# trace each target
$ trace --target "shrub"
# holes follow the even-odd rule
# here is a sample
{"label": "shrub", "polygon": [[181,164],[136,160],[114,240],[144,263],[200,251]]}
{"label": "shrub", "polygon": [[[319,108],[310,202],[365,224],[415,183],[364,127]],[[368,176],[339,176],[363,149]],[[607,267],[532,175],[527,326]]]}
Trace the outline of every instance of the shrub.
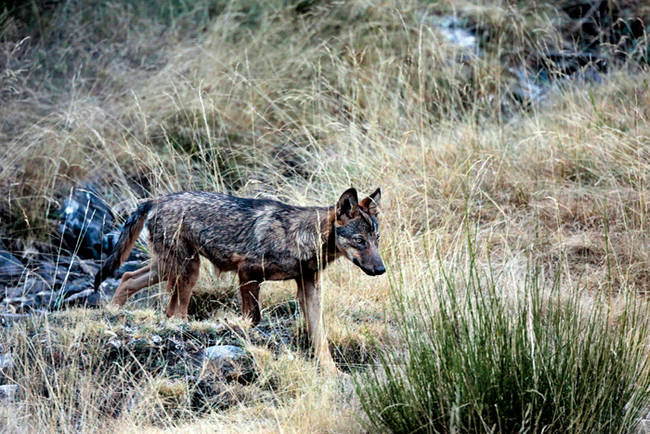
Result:
{"label": "shrub", "polygon": [[646,346],[649,338],[648,322],[642,317],[643,308],[626,299],[623,311],[614,315],[612,298],[593,296],[593,303],[586,305],[578,290],[565,295],[559,292],[559,278],[547,285],[538,271],[529,271],[524,282],[514,291],[506,291],[491,271],[481,272],[472,259],[467,270],[441,279],[428,279],[416,296],[408,296],[397,286],[393,292],[394,313],[399,334],[399,343],[380,351],[377,365],[356,378],[356,389],[370,424],[375,428],[397,432],[629,432],[637,425],[650,399],[650,381]]}

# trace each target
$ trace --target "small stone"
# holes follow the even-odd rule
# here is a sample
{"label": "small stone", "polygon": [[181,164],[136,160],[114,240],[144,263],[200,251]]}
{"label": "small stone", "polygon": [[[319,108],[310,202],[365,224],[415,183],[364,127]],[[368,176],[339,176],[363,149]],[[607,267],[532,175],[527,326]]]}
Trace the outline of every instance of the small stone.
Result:
{"label": "small stone", "polygon": [[17,282],[26,271],[20,260],[7,251],[3,244],[0,241],[0,281],[6,284],[7,283]]}
{"label": "small stone", "polygon": [[80,260],[77,256],[68,256],[60,255],[54,260],[47,258],[41,259],[36,266],[35,272],[40,276],[54,288],[58,289],[72,281],[81,278],[91,278],[81,269]]}
{"label": "small stone", "polygon": [[183,348],[183,341],[179,341],[177,340],[173,337],[168,337],[167,340],[167,347],[172,350],[178,350]]}
{"label": "small stone", "polygon": [[155,334],[151,336],[150,341],[152,345],[158,345],[162,342],[162,338],[159,335]]}
{"label": "small stone", "polygon": [[216,345],[204,349],[202,352],[203,363],[205,368],[213,372],[219,377],[224,378],[229,381],[238,381],[244,383],[251,381],[254,373],[253,364],[253,360],[249,353],[239,347],[231,345]]}
{"label": "small stone", "polygon": [[120,349],[122,347],[122,343],[120,340],[116,339],[110,339],[107,343],[107,345],[112,347],[116,349]]}
{"label": "small stone", "polygon": [[17,286],[11,287],[7,287],[4,291],[0,290],[0,297],[1,299],[3,294],[7,298],[18,298],[41,292],[46,291],[50,289],[49,285],[40,277],[28,277],[22,282]]}
{"label": "small stone", "polygon": [[145,266],[145,262],[138,260],[130,260],[123,263],[117,271],[115,271],[113,275],[120,278],[124,273],[129,272],[135,271]]}
{"label": "small stone", "polygon": [[110,299],[115,292],[120,283],[120,279],[106,278],[101,284],[98,290],[102,294],[102,298],[106,300],[110,300]]}
{"label": "small stone", "polygon": [[9,353],[5,353],[7,354],[0,354],[0,371],[8,371],[12,369],[14,365],[14,361],[13,354]]}
{"label": "small stone", "polygon": [[28,277],[19,288],[21,289],[23,294],[35,294],[43,291],[47,291],[51,289],[50,285],[42,278],[39,276],[32,274],[33,277]]}
{"label": "small stone", "polygon": [[68,282],[62,290],[66,295],[70,295],[75,294],[93,287],[92,280],[88,277],[82,277]]}
{"label": "small stone", "polygon": [[87,184],[72,190],[70,195],[66,199],[60,213],[62,218],[59,227],[59,232],[62,238],[62,247],[71,251],[76,251],[80,257],[88,259],[99,259],[101,255],[104,234],[109,232],[113,222],[112,212],[106,203],[102,200],[93,184]]}
{"label": "small stone", "polygon": [[5,298],[14,298],[24,296],[25,292],[23,287],[14,287],[10,288],[6,288],[4,291],[4,294],[1,295]]}
{"label": "small stone", "polygon": [[94,276],[99,270],[99,266],[95,261],[86,259],[87,260],[80,260],[80,267],[82,271],[91,276]]}
{"label": "small stone", "polygon": [[33,295],[34,305],[40,307],[49,307],[57,301],[57,295],[51,291],[41,291]]}
{"label": "small stone", "polygon": [[10,313],[4,313],[0,315],[0,325],[7,327],[11,325],[15,322],[27,319],[32,317],[32,314]]}
{"label": "small stone", "polygon": [[130,349],[134,351],[139,353],[148,351],[150,348],[148,340],[143,338],[138,338],[132,337],[127,344]]}
{"label": "small stone", "polygon": [[204,355],[206,359],[211,361],[222,360],[226,359],[235,361],[248,354],[240,347],[232,345],[216,345],[204,349]]}
{"label": "small stone", "polygon": [[22,313],[29,312],[34,310],[35,304],[34,299],[30,297],[22,296],[24,297],[6,298],[2,301],[5,306],[11,306],[15,313]]}
{"label": "small stone", "polygon": [[0,388],[0,402],[11,402],[16,400],[18,389],[18,385],[2,385]]}
{"label": "small stone", "polygon": [[81,291],[70,296],[63,300],[63,304],[69,306],[79,306],[81,305],[89,307],[99,307],[101,299],[101,295],[99,292],[95,292],[93,288],[88,288],[88,289]]}
{"label": "small stone", "polygon": [[650,433],[650,419],[643,419],[641,422],[641,426],[643,434],[644,433]]}

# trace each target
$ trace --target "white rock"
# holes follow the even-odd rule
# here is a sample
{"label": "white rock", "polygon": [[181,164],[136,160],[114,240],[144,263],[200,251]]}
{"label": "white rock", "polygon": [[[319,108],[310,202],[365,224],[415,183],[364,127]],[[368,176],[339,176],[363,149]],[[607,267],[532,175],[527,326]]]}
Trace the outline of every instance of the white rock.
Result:
{"label": "white rock", "polygon": [[230,345],[216,345],[203,349],[204,360],[209,361],[235,361],[247,355],[247,353],[241,348],[236,346]]}
{"label": "white rock", "polygon": [[0,388],[0,402],[10,402],[15,401],[18,390],[18,385],[2,385]]}
{"label": "white rock", "polygon": [[220,377],[230,380],[238,379],[246,377],[253,373],[252,359],[246,351],[239,347],[231,345],[218,345],[205,348],[202,352],[202,357],[205,368],[213,372]]}
{"label": "white rock", "polygon": [[5,353],[7,354],[0,354],[0,370],[8,370],[12,369],[14,365],[14,361],[13,354],[9,353]]}

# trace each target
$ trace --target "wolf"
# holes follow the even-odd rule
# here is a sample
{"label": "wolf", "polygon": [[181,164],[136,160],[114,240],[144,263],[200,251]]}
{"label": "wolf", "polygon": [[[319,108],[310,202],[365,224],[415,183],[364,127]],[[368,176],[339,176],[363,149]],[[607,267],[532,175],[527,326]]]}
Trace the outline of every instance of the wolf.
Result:
{"label": "wolf", "polygon": [[261,320],[259,301],[260,283],[266,280],[295,280],[297,284],[297,297],[306,321],[315,357],[320,365],[331,371],[334,367],[322,321],[319,275],[328,265],[343,255],[369,275],[376,276],[385,273],[385,266],[378,250],[379,234],[378,209],[381,196],[380,188],[359,202],[356,189],[350,187],[339,198],[335,206],[319,207],[294,206],[274,200],[245,198],[213,192],[189,191],[170,194],[143,202],[127,219],[113,251],[95,277],[95,292],[104,279],[112,274],[127,258],[145,224],[148,230],[148,242],[153,254],[148,266],[124,274],[111,302],[121,307],[130,296],[145,287],[164,281],[171,296],[165,315],[187,318],[187,310],[193,287],[198,280],[201,256],[211,262],[218,272],[234,271],[238,273],[242,313],[256,324]]}

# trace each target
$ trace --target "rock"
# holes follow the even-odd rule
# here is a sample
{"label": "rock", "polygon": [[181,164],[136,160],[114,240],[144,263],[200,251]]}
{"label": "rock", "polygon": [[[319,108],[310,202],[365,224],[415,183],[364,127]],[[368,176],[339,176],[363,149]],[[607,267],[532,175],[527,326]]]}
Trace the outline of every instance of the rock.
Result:
{"label": "rock", "polygon": [[23,313],[4,313],[0,314],[0,326],[5,326],[5,327],[9,326],[15,322],[32,318],[33,314],[40,313],[46,313],[46,311],[35,309],[31,314]]}
{"label": "rock", "polygon": [[17,283],[26,272],[26,270],[21,261],[6,250],[5,246],[0,241],[0,286],[6,286]]}
{"label": "rock", "polygon": [[4,354],[0,354],[0,372],[5,372],[9,371],[13,368],[14,364],[14,360],[13,355],[14,354],[8,353]]}
{"label": "rock", "polygon": [[10,378],[12,371],[15,365],[14,356],[10,353],[0,353],[0,383],[4,383],[4,379]]}
{"label": "rock", "polygon": [[608,66],[607,59],[595,53],[585,52],[568,52],[547,52],[541,53],[536,56],[532,56],[529,62],[535,71],[539,74],[543,74],[550,78],[554,77],[561,78],[576,74],[580,74],[587,78],[598,79],[600,75],[607,72]]}
{"label": "rock", "polygon": [[95,292],[92,287],[76,293],[68,297],[63,300],[62,305],[67,306],[78,306],[95,307],[99,307],[101,303],[101,292]]}
{"label": "rock", "polygon": [[84,260],[75,255],[70,256],[64,255],[56,256],[54,260],[49,256],[42,254],[34,254],[25,269],[26,276],[22,284],[0,290],[0,299],[3,306],[10,308],[10,312],[26,313],[39,308],[43,308],[51,310],[69,306],[84,305],[94,307],[99,305],[101,294],[95,294],[93,290],[93,277],[100,266],[93,260]]}
{"label": "rock", "polygon": [[476,52],[478,51],[477,39],[474,33],[469,29],[463,26],[459,19],[454,16],[445,16],[441,18],[432,17],[433,24],[444,38],[451,43],[460,47]]}
{"label": "rock", "polygon": [[650,433],[650,414],[648,419],[642,419],[640,428],[641,428],[640,432],[645,433]]}
{"label": "rock", "polygon": [[113,223],[113,217],[110,209],[106,203],[100,198],[92,184],[88,184],[83,187],[73,189],[70,195],[66,200],[60,212],[62,220],[59,226],[59,233],[62,239],[62,246],[69,251],[76,252],[81,258],[100,259],[103,249],[104,235],[108,233]]}
{"label": "rock", "polygon": [[2,300],[6,298],[11,298],[20,297],[24,295],[23,288],[21,287],[13,287],[9,288],[5,288],[4,290],[0,290],[0,300]]}
{"label": "rock", "polygon": [[57,293],[50,291],[42,291],[33,295],[32,298],[33,302],[32,306],[35,307],[53,308],[56,304],[59,297],[58,297]]}
{"label": "rock", "polygon": [[106,278],[101,284],[98,290],[102,295],[103,299],[109,300],[115,292],[120,283],[120,279],[110,278]]}
{"label": "rock", "polygon": [[67,296],[81,292],[85,290],[93,288],[93,282],[91,276],[79,278],[67,283],[60,291]]}
{"label": "rock", "polygon": [[6,402],[6,403],[15,401],[17,397],[18,385],[2,385],[0,388],[0,402]]}
{"label": "rock", "polygon": [[95,261],[89,260],[80,260],[79,263],[81,270],[90,276],[93,276],[99,271],[100,267]]}
{"label": "rock", "polygon": [[549,86],[544,86],[537,82],[537,80],[529,74],[529,72],[522,68],[516,69],[511,67],[510,71],[517,77],[517,81],[510,87],[509,91],[518,103],[526,105],[539,102],[545,97],[549,89]]}
{"label": "rock", "polygon": [[170,349],[171,350],[182,350],[184,346],[183,340],[182,342],[178,340],[172,336],[167,338],[166,347]]}
{"label": "rock", "polygon": [[153,334],[150,338],[149,343],[150,345],[157,346],[161,344],[162,343],[162,339],[159,335],[155,334]]}
{"label": "rock", "polygon": [[[55,262],[49,259],[43,259],[37,262],[35,270],[41,278],[46,286],[49,281],[51,285],[46,289],[54,289],[57,294],[57,298],[62,299],[71,295],[92,287],[92,280],[95,274],[90,274],[99,267],[95,265],[90,261],[84,261],[76,256],[58,256]],[[44,289],[43,283],[40,288]]]}
{"label": "rock", "polygon": [[125,272],[129,272],[137,270],[145,266],[145,262],[138,260],[130,260],[123,263],[122,265],[114,274],[115,277],[120,278]]}
{"label": "rock", "polygon": [[82,268],[81,263],[82,259],[76,255],[60,255],[56,257],[56,264],[59,269],[65,270],[66,274],[74,273],[76,278],[76,275],[85,275],[86,273]]}
{"label": "rock", "polygon": [[25,294],[35,294],[43,291],[47,291],[52,289],[50,285],[46,281],[36,275],[32,275],[35,277],[30,277],[26,279],[22,286],[23,290]]}
{"label": "rock", "polygon": [[1,306],[5,307],[9,307],[16,313],[23,313],[30,312],[38,307],[33,297],[25,296],[20,296],[22,297],[6,298],[4,299]]}
{"label": "rock", "polygon": [[194,410],[200,413],[212,410],[224,410],[238,403],[237,396],[232,387],[229,387],[223,382],[213,378],[197,378],[189,375],[186,379],[187,383],[191,385],[192,394],[191,395],[191,405]]}
{"label": "rock", "polygon": [[40,292],[50,290],[50,286],[40,277],[28,277],[21,285],[13,287],[6,288],[4,292],[4,296],[8,298],[15,298],[20,297],[27,296],[31,294],[36,294]]}
{"label": "rock", "polygon": [[52,310],[60,308],[67,305],[78,305],[99,306],[99,294],[94,297],[94,293],[90,276],[89,276],[66,283],[57,291],[52,291],[46,283],[39,279],[34,280],[35,284],[26,283],[23,287],[10,288],[6,290],[5,297],[2,302],[3,305],[13,307],[16,312],[29,312],[34,309],[41,308]]}
{"label": "rock", "polygon": [[123,345],[121,341],[117,339],[113,338],[114,339],[111,339],[107,342],[107,346],[109,346],[115,349],[120,349],[122,346]]}
{"label": "rock", "polygon": [[94,276],[95,272],[99,269],[99,265],[90,260],[83,260],[77,256],[66,256],[60,255],[54,260],[47,258],[43,258],[36,262],[35,271],[40,276],[46,281],[51,283],[52,288],[59,289],[63,286],[68,284],[73,281],[85,279],[90,281]]}
{"label": "rock", "polygon": [[202,351],[202,358],[204,368],[213,372],[217,377],[222,378],[228,381],[238,381],[244,383],[250,382],[254,375],[254,371],[253,360],[250,354],[241,348],[233,345],[217,345],[206,348]]}

